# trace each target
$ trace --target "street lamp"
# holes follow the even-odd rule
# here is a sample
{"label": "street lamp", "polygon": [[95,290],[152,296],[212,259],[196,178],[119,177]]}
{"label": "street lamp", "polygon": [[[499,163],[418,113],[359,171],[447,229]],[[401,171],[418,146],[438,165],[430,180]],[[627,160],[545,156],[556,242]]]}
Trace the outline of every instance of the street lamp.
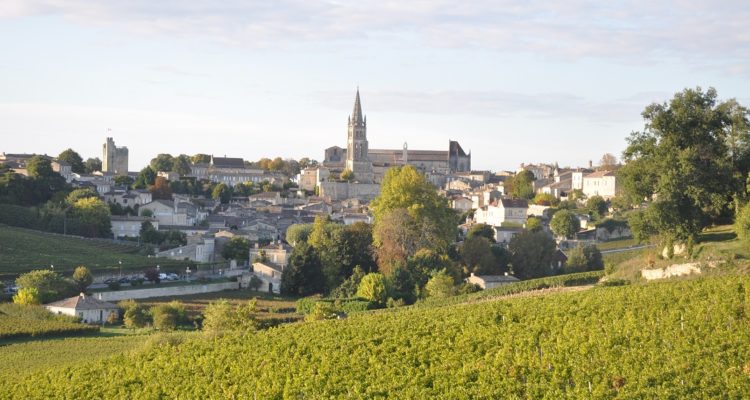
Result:
{"label": "street lamp", "polygon": [[121,279],[122,275],[122,260],[120,260],[118,261],[119,265],[119,276]]}
{"label": "street lamp", "polygon": [[186,269],[186,280],[189,282],[191,270],[189,266]]}

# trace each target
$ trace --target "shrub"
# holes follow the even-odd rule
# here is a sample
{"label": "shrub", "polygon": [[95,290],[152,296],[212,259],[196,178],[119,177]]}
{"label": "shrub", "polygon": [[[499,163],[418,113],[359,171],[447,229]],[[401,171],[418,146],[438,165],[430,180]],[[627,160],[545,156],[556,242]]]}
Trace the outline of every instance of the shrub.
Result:
{"label": "shrub", "polygon": [[309,314],[313,309],[316,303],[320,300],[320,296],[311,296],[309,297],[305,297],[297,300],[296,305],[296,312],[302,314]]}
{"label": "shrub", "polygon": [[442,271],[431,277],[425,286],[425,291],[428,297],[433,298],[442,298],[452,296],[455,290],[452,277],[443,271]]}
{"label": "shrub", "polygon": [[123,321],[125,326],[132,329],[145,327],[150,321],[150,317],[147,310],[145,306],[137,303],[133,302],[126,310],[123,317]]}
{"label": "shrub", "polygon": [[750,244],[750,202],[740,209],[740,210],[737,214],[734,226],[735,233],[736,233],[738,238]]}
{"label": "shrub", "polygon": [[77,286],[77,287],[80,292],[84,292],[93,282],[93,277],[89,269],[84,266],[79,266],[75,268],[73,275],[73,280]]}
{"label": "shrub", "polygon": [[119,282],[116,281],[108,283],[108,288],[113,291],[120,290],[121,286],[121,285]]}
{"label": "shrub", "polygon": [[36,288],[21,288],[16,295],[13,296],[13,303],[21,305],[37,305],[41,304],[39,292]]}
{"label": "shrub", "polygon": [[357,296],[364,299],[384,305],[386,303],[387,299],[386,283],[385,278],[381,273],[369,273],[363,277],[357,290]]}
{"label": "shrub", "polygon": [[184,306],[179,301],[172,301],[174,302],[159,304],[152,307],[150,311],[153,321],[154,327],[159,330],[168,331],[174,330],[180,323],[184,323],[186,319],[185,310]]}

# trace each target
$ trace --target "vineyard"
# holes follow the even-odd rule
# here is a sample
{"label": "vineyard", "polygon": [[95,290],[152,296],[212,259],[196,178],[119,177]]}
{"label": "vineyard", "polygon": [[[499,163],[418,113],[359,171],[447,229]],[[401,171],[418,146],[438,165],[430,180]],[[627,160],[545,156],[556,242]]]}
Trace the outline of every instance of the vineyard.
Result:
{"label": "vineyard", "polygon": [[13,338],[36,337],[69,336],[93,333],[100,331],[98,327],[74,322],[72,317],[54,315],[42,307],[36,306],[20,306],[12,304],[0,304],[0,340]]}
{"label": "vineyard", "polygon": [[5,384],[0,397],[21,398],[376,398],[380,399],[611,398],[750,398],[750,277],[725,276],[613,287],[595,287],[584,291],[435,307],[405,308],[394,312],[358,314],[344,320],[322,321],[286,325],[247,336],[189,340],[181,344],[157,346],[139,354],[125,355],[58,371],[40,372]]}
{"label": "vineyard", "polygon": [[137,254],[138,248],[134,246],[117,244],[106,240],[80,238],[0,225],[0,280],[13,279],[20,274],[34,269],[54,267],[57,272],[72,272],[76,266],[85,265],[94,273],[110,272],[115,273],[119,271],[118,261],[122,261],[122,271],[133,270],[141,270],[148,266],[159,264],[167,270],[172,267],[183,271],[184,262],[159,258],[150,258]]}

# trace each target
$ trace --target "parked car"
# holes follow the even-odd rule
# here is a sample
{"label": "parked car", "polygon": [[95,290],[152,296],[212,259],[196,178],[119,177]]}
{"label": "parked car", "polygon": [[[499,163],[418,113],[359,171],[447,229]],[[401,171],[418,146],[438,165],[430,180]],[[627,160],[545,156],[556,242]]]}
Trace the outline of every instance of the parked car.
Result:
{"label": "parked car", "polygon": [[179,276],[175,273],[168,273],[166,279],[174,281],[179,280]]}

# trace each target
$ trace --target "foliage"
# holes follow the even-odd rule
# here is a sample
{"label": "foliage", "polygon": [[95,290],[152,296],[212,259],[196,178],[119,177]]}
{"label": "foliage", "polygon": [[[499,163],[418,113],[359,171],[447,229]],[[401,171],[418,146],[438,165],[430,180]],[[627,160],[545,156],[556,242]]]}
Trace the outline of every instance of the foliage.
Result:
{"label": "foliage", "polygon": [[75,204],[78,200],[86,198],[99,198],[99,194],[94,189],[88,188],[78,188],[80,189],[75,189],[68,194],[66,198],[66,203],[71,206]]}
{"label": "foliage", "polygon": [[542,222],[540,218],[533,216],[531,216],[527,218],[526,229],[533,232],[541,231],[543,227]]}
{"label": "foliage", "polygon": [[534,193],[533,182],[535,179],[534,174],[530,171],[524,170],[517,173],[513,178],[511,182],[511,189],[510,193],[513,198],[524,199],[530,199],[534,198]]}
{"label": "foliage", "polygon": [[205,309],[203,315],[203,331],[210,335],[219,336],[227,333],[234,332],[242,335],[254,332],[257,328],[257,320],[254,315],[256,311],[256,300],[250,300],[245,304],[241,304],[234,307],[227,300],[221,299],[214,302],[209,303]]}
{"label": "foliage", "polygon": [[565,271],[567,273],[582,272],[604,269],[604,265],[601,253],[595,245],[578,245],[569,251],[567,255],[568,258],[566,262]]}
{"label": "foliage", "polygon": [[74,271],[72,278],[76,285],[79,292],[85,292],[88,287],[93,283],[93,277],[89,269],[84,266],[78,266]]}
{"label": "foliage", "polygon": [[168,303],[161,303],[151,307],[150,312],[153,322],[155,328],[159,330],[168,331],[173,331],[179,324],[183,324],[187,322],[187,318],[184,305],[178,301],[173,301]]}
{"label": "foliage", "polygon": [[123,316],[123,322],[126,327],[132,329],[145,327],[149,324],[151,320],[150,315],[146,306],[135,302],[131,302],[125,310]]}
{"label": "foliage", "polygon": [[428,298],[444,298],[453,295],[455,292],[454,282],[452,277],[443,271],[440,271],[432,276],[425,285],[425,292]]}
{"label": "foliage", "polygon": [[0,304],[0,340],[13,338],[36,337],[71,336],[91,333],[98,331],[98,327],[77,323],[75,317],[64,315],[56,315],[51,313],[43,307],[35,305],[27,305],[9,304]]}
{"label": "foliage", "polygon": [[156,171],[149,166],[145,166],[139,173],[133,185],[134,188],[146,188],[152,185],[154,185],[157,175]]}
{"label": "foliage", "polygon": [[649,201],[648,211],[640,216],[644,219],[643,226],[648,226],[665,241],[683,241],[695,236],[705,227],[726,217],[736,201],[745,196],[744,184],[748,174],[746,161],[750,155],[750,135],[747,122],[748,111],[734,101],[718,102],[716,90],[710,87],[707,91],[697,89],[688,89],[676,94],[669,102],[651,104],[643,112],[645,127],[643,131],[632,133],[628,140],[628,147],[622,155],[626,163],[618,172],[618,178],[626,194],[632,203],[639,204],[645,199]]}
{"label": "foliage", "polygon": [[598,217],[605,216],[608,210],[607,202],[600,196],[596,195],[587,199],[586,204],[586,208],[589,212]]}
{"label": "foliage", "polygon": [[467,238],[463,243],[460,250],[461,258],[464,264],[465,274],[474,273],[478,275],[497,275],[507,271],[507,264],[503,265],[502,260],[498,258],[492,248],[492,242],[485,237],[481,236],[479,237]]}
{"label": "foliage", "polygon": [[[427,181],[426,177],[411,166],[391,168],[387,171],[381,186],[381,193],[371,204],[370,208],[375,220],[373,234],[375,246],[380,249],[389,238],[388,231],[384,225],[395,223],[393,211],[402,210],[410,217],[398,222],[397,225],[402,224],[409,230],[407,237],[412,237],[411,242],[425,242],[426,234],[434,249],[444,249],[455,240],[457,215],[449,206],[447,199],[443,196],[438,194],[435,187]],[[393,267],[393,257],[386,257],[377,260],[381,269],[385,264],[389,264],[386,269]],[[401,258],[402,263],[414,253],[407,251]],[[415,252],[418,248],[430,246],[411,246]]]}
{"label": "foliage", "polygon": [[554,214],[550,222],[550,227],[555,234],[561,237],[572,238],[580,229],[580,222],[575,213],[568,210],[560,210]]}
{"label": "foliage", "polygon": [[295,224],[288,227],[286,233],[285,237],[287,242],[293,246],[302,241],[307,241],[313,229],[313,224]]}
{"label": "foliage", "polygon": [[165,178],[161,176],[157,176],[154,181],[153,185],[149,187],[149,191],[151,192],[153,200],[172,200],[172,190],[170,186],[169,181]]}
{"label": "foliage", "polygon": [[109,208],[104,202],[97,198],[88,197],[79,199],[73,204],[70,213],[72,217],[78,220],[78,233],[83,236],[88,237],[111,237],[112,233],[111,231],[110,212]]}
{"label": "foliage", "polygon": [[341,173],[340,178],[343,180],[351,182],[352,181],[355,179],[355,176],[352,170],[346,169]]}
{"label": "foliage", "polygon": [[386,281],[384,276],[379,273],[369,273],[362,278],[357,290],[357,297],[373,302],[377,303],[384,306],[388,296],[387,297]]}
{"label": "foliage", "polygon": [[281,279],[281,290],[283,294],[298,295],[304,296],[324,291],[325,279],[322,270],[320,259],[314,248],[306,242],[302,242],[295,247],[290,257],[289,264],[283,271]]}
{"label": "foliage", "polygon": [[486,238],[492,242],[495,242],[495,232],[493,227],[489,225],[479,223],[481,224],[476,224],[471,227],[467,232],[466,237],[467,240],[478,236]]}
{"label": "foliage", "polygon": [[75,288],[73,284],[58,274],[50,270],[35,270],[19,276],[16,280],[19,289],[28,288],[33,288],[37,290],[40,302],[46,303],[60,299],[75,294]]}
{"label": "foliage", "polygon": [[353,270],[351,275],[340,285],[332,291],[330,296],[334,298],[350,298],[356,296],[357,290],[363,277],[365,276],[365,273],[361,267],[355,266]]}
{"label": "foliage", "polygon": [[553,195],[548,193],[537,193],[531,201],[533,204],[545,206],[557,206],[559,203],[559,199]]}
{"label": "foliage", "polygon": [[218,183],[220,184],[216,185],[212,191],[211,195],[213,199],[218,200],[223,204],[227,204],[231,199],[232,195],[232,191],[230,187],[223,183]]}
{"label": "foliage", "polygon": [[245,261],[249,260],[249,252],[250,244],[249,240],[243,237],[237,236],[230,239],[224,246],[221,253],[222,257],[227,260],[234,259],[240,261]]}
{"label": "foliage", "polygon": [[173,157],[169,154],[160,153],[156,157],[152,159],[149,165],[151,169],[158,172],[163,171],[167,172],[172,171],[173,163]]}
{"label": "foliage", "polygon": [[100,159],[98,158],[88,158],[85,162],[84,167],[85,165],[85,173],[89,173],[89,174],[97,171],[101,171],[102,167],[102,163]]}
{"label": "foliage", "polygon": [[750,244],[750,203],[747,203],[738,213],[735,222],[734,226],[734,230],[738,238]]}
{"label": "foliage", "polygon": [[612,170],[617,166],[618,162],[617,157],[610,153],[605,153],[602,157],[599,163],[600,169],[603,170],[611,171]]}
{"label": "foliage", "polygon": [[86,168],[83,161],[82,157],[76,152],[73,149],[69,148],[59,154],[57,158],[60,161],[68,162],[71,166],[71,171],[74,173],[85,173]]}
{"label": "foliage", "polygon": [[520,279],[528,279],[546,276],[552,273],[551,265],[556,251],[556,245],[553,239],[543,232],[522,232],[515,236],[511,240],[508,246],[511,256],[512,273]]}
{"label": "foliage", "polygon": [[13,297],[13,303],[15,304],[27,306],[30,305],[37,305],[41,304],[40,294],[37,288],[34,287],[20,288],[17,293]]}

